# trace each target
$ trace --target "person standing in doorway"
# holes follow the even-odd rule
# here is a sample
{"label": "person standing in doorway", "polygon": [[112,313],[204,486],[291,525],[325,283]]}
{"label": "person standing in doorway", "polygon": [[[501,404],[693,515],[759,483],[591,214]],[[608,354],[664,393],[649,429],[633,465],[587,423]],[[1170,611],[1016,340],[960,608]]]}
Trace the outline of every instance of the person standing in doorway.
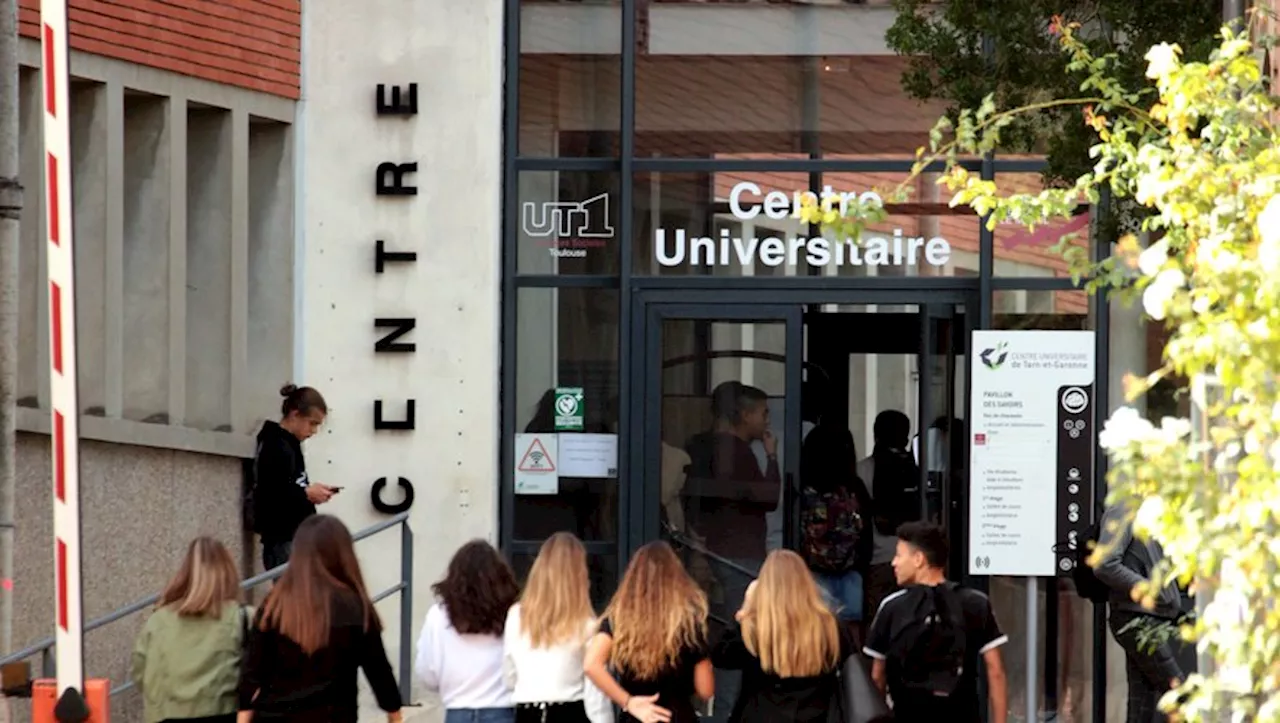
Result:
{"label": "person standing in doorway", "polygon": [[956,585],[944,577],[949,551],[945,529],[935,525],[912,521],[898,528],[896,550],[892,564],[900,589],[884,599],[872,623],[863,652],[872,659],[872,678],[878,688],[892,699],[894,720],[910,723],[945,721],[952,723],[978,723],[983,719],[977,677],[980,659],[985,668],[992,723],[1007,723],[1007,681],[1000,648],[1009,641],[998,625],[986,594]]}
{"label": "person standing in doorway", "polygon": [[1181,685],[1186,673],[1179,664],[1176,652],[1168,637],[1158,634],[1161,629],[1172,631],[1183,614],[1184,597],[1173,582],[1160,590],[1153,607],[1149,609],[1131,596],[1134,587],[1150,578],[1155,568],[1163,559],[1163,550],[1155,540],[1135,537],[1126,505],[1116,504],[1105,509],[1100,528],[1100,546],[1103,554],[1095,571],[1095,577],[1109,588],[1109,627],[1125,654],[1128,689],[1126,723],[1162,723],[1168,717],[1158,709],[1159,700],[1168,691]]}
{"label": "person standing in doorway", "polygon": [[865,584],[866,603],[864,609],[868,615],[874,614],[882,602],[897,586],[892,564],[897,548],[896,530],[900,525],[919,518],[919,469],[908,449],[911,421],[901,411],[887,410],[878,414],[873,425],[874,448],[872,454],[857,464],[857,476],[869,485],[868,491],[872,498],[872,549]]}
{"label": "person standing in doorway", "polygon": [[283,398],[280,423],[266,421],[258,434],[253,469],[253,486],[251,490],[252,528],[262,539],[264,569],[270,570],[289,562],[294,534],[303,521],[316,513],[316,505],[326,503],[341,489],[312,482],[307,472],[301,443],[315,435],[327,416],[327,404],[317,389],[286,384],[280,391]]}
{"label": "person standing in doorway", "polygon": [[[767,394],[763,390],[734,381],[719,384],[712,393],[713,428],[709,431],[693,436],[685,446],[690,457],[689,478],[701,482],[699,525],[710,549],[754,573],[762,563],[766,552],[767,514],[777,507],[781,482],[776,439],[770,429],[770,413]],[[752,442],[762,443],[766,458],[763,470],[752,449]],[[739,606],[749,579],[736,586],[739,593],[728,603]]]}

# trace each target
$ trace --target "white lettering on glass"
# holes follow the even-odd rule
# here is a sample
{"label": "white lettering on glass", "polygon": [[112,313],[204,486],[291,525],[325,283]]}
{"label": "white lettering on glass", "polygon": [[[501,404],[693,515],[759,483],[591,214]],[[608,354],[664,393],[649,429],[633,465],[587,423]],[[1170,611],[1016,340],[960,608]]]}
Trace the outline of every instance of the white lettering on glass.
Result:
{"label": "white lettering on glass", "polygon": [[[941,237],[907,236],[900,227],[893,230],[891,237],[864,234],[860,239],[794,236],[784,238],[774,235],[742,237],[733,236],[729,228],[721,228],[717,237],[692,235],[684,229],[669,230],[660,226],[653,230],[654,254],[659,266],[672,267],[688,264],[702,266],[754,265],[757,261],[769,267],[794,266],[802,261],[810,266],[912,266],[919,265],[944,266],[951,261],[952,249],[949,241]],[[828,184],[819,195],[809,191],[794,191],[790,196],[779,190],[763,191],[758,184],[742,180],[733,186],[728,195],[729,211],[737,220],[750,221],[761,216],[776,220],[786,219],[806,200],[830,205],[846,216],[855,204],[860,206],[883,205],[883,199],[873,191],[858,193],[838,192]]]}

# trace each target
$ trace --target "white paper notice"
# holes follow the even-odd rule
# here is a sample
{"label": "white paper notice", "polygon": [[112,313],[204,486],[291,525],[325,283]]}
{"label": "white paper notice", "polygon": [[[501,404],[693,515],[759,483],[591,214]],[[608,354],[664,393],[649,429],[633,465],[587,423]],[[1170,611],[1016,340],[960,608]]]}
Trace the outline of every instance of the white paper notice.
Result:
{"label": "white paper notice", "polygon": [[618,474],[618,440],[615,434],[562,433],[558,434],[559,460],[559,476],[573,478],[616,478]]}
{"label": "white paper notice", "polygon": [[558,479],[559,475],[557,463],[558,450],[556,433],[543,434],[516,434],[515,439],[515,452],[516,468],[514,474],[514,490],[516,494],[541,495],[554,495],[559,493]]}
{"label": "white paper notice", "polygon": [[[1065,438],[1074,455],[1080,450],[1082,437],[1094,438],[1089,394],[1095,378],[1095,333],[1086,331],[974,331],[972,343],[971,452],[971,485],[969,505],[970,573],[984,575],[1021,576],[1056,576],[1057,546],[1059,542],[1059,451]],[[1068,438],[1060,434],[1062,408],[1070,415]],[[1091,478],[1091,471],[1068,466],[1071,473]],[[1080,503],[1087,503],[1088,492],[1081,492]]]}

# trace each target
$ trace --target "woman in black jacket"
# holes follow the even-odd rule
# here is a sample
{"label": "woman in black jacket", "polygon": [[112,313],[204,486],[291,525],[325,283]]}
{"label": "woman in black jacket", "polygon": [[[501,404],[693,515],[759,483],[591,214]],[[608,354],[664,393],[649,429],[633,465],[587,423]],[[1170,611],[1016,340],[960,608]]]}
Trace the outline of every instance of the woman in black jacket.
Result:
{"label": "woman in black jacket", "polygon": [[735,616],[739,625],[727,631],[712,652],[712,662],[717,668],[742,671],[741,691],[730,714],[729,723],[827,723],[838,718],[843,695],[838,671],[855,650],[853,638],[827,606],[803,559],[793,551],[772,551],[761,568],[758,580],[750,585],[742,607]]}
{"label": "woman in black jacket", "polygon": [[301,444],[315,434],[323,423],[327,413],[326,402],[315,388],[287,384],[280,391],[283,398],[280,423],[266,421],[258,434],[253,476],[254,483],[251,493],[252,529],[262,537],[264,569],[270,570],[286,563],[290,560],[290,548],[295,532],[302,521],[316,513],[316,505],[326,502],[340,489],[312,482],[308,476]]}
{"label": "woman in black jacket", "polygon": [[349,531],[338,519],[325,515],[313,515],[300,525],[294,539],[293,558],[287,570],[268,595],[256,617],[240,679],[238,723],[277,721],[284,723],[354,723],[357,719],[357,668],[362,668],[378,703],[391,723],[400,723],[400,693],[382,642],[382,626],[366,590]]}

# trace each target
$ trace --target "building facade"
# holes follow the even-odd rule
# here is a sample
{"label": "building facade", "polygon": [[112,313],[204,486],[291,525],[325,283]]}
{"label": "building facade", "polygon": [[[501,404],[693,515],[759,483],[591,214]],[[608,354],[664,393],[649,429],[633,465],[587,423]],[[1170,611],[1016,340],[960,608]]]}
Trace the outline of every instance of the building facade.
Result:
{"label": "building facade", "polygon": [[[84,455],[86,620],[143,596],[162,582],[190,535],[211,531],[254,556],[238,526],[241,467],[259,422],[274,415],[283,381],[317,386],[332,408],[323,432],[306,445],[311,477],[345,489],[325,508],[359,530],[407,510],[415,536],[413,621],[423,620],[435,582],[456,546],[476,536],[500,544],[522,574],[549,533],[569,529],[588,542],[596,599],[605,599],[637,546],[662,537],[679,546],[724,615],[732,613],[721,591],[736,572],[697,546],[703,511],[663,470],[667,454],[710,425],[709,395],[720,382],[739,381],[766,391],[785,472],[798,472],[806,389],[821,388],[825,415],[846,422],[862,455],[870,452],[874,417],[889,409],[908,416],[926,480],[939,479],[934,506],[951,531],[958,576],[989,591],[1012,642],[1006,651],[1014,719],[1032,703],[1074,721],[1123,719],[1124,665],[1097,612],[1062,580],[969,575],[966,485],[972,332],[993,329],[1089,330],[1096,332],[1095,424],[1123,400],[1121,379],[1150,370],[1163,344],[1137,313],[1080,292],[1052,245],[1063,232],[1089,230],[1094,208],[1064,226],[1033,234],[1008,226],[989,231],[968,211],[951,209],[930,172],[913,179],[910,165],[942,108],[914,102],[899,87],[904,65],[883,40],[894,14],[887,2],[630,0],[366,0],[360,4],[263,0],[103,3],[74,0],[72,7],[73,141]],[[23,225],[18,643],[48,632],[48,437],[40,222]],[[913,192],[856,252],[792,218],[797,194],[831,191],[854,201],[905,183]],[[24,0],[23,177],[41,174],[35,0]],[[1039,159],[999,155],[965,163],[1010,191],[1040,188]],[[384,589],[400,579],[400,543],[389,535],[358,546],[371,589]],[[89,638],[89,671],[123,681],[123,645],[137,624]],[[395,598],[380,604],[392,660],[399,658]],[[770,544],[786,544],[795,533],[770,518]],[[426,694],[414,688],[424,720],[438,715]],[[534,450],[554,458],[557,474],[547,476]],[[28,218],[41,219],[38,194],[28,194]]]}
{"label": "building facade", "polygon": [[[256,426],[277,409],[275,390],[292,376],[295,353],[295,125],[300,85],[301,4],[290,0],[73,2],[69,3],[74,228],[75,232],[83,522],[84,614],[86,622],[156,592],[173,573],[190,538],[214,533],[253,565],[240,525],[243,460],[253,455]],[[14,642],[19,648],[52,634],[54,589],[50,480],[48,317],[46,286],[39,1],[20,0],[20,173],[26,189],[20,248],[16,546],[14,584]],[[86,671],[119,683],[127,681],[129,652],[143,616],[136,615],[86,636]],[[117,696],[116,709],[122,720],[141,719],[135,695]]]}

